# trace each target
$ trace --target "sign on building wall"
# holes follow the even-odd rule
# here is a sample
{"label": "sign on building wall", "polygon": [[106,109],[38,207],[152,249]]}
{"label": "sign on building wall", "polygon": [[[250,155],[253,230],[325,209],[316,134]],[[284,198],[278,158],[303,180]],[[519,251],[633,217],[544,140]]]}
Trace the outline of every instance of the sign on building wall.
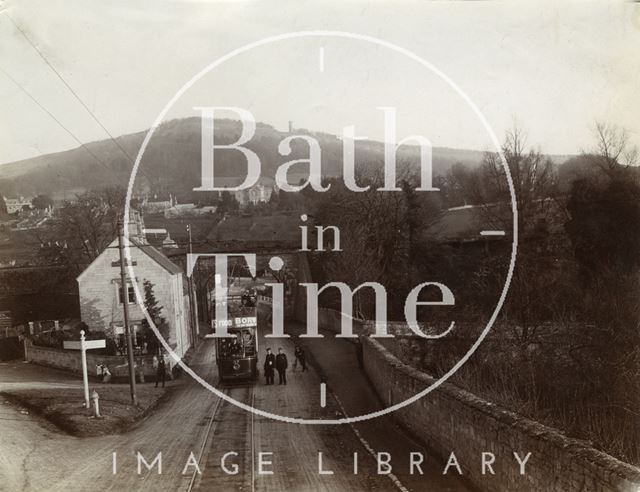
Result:
{"label": "sign on building wall", "polygon": [[0,311],[0,329],[10,328],[12,325],[12,315],[11,311]]}

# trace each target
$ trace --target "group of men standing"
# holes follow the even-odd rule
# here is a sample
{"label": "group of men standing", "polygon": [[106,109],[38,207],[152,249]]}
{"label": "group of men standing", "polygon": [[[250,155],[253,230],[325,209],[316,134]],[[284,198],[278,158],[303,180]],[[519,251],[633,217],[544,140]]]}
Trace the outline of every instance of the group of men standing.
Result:
{"label": "group of men standing", "polygon": [[[277,355],[273,354],[270,348],[266,349],[267,354],[265,358],[264,367],[264,372],[266,381],[266,385],[273,385],[275,372],[276,370],[278,372],[279,380],[279,384],[287,385],[286,373],[288,366],[288,359],[282,348],[280,347]],[[307,371],[306,362],[306,357],[303,349],[297,344],[294,353],[295,358],[294,365],[296,368],[299,361],[303,372]]]}

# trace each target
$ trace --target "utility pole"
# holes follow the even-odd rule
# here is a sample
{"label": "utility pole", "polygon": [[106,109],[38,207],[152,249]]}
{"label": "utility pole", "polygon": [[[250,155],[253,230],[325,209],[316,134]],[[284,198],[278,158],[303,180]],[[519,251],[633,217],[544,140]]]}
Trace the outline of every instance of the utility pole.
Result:
{"label": "utility pole", "polygon": [[128,288],[127,277],[125,267],[125,260],[123,240],[124,226],[122,219],[118,224],[118,239],[120,266],[121,282],[121,298],[123,302],[124,327],[127,346],[127,350],[129,377],[131,397],[131,401],[133,405],[137,405],[137,400],[135,374],[135,366],[131,336],[129,324],[128,299]]}
{"label": "utility pole", "polygon": [[[198,320],[196,308],[195,291],[193,278],[195,267],[191,274],[188,278],[188,284],[190,304],[190,316],[191,328],[192,340],[194,348],[195,348],[197,344],[198,324]],[[189,254],[193,254],[192,247],[192,238],[191,227],[188,223],[187,227],[189,242]]]}

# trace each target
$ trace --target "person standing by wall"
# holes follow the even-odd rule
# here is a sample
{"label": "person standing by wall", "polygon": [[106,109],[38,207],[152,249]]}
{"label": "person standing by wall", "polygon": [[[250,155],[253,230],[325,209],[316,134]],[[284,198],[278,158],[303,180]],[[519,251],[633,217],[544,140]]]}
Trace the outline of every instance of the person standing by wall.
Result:
{"label": "person standing by wall", "polygon": [[272,354],[271,349],[267,347],[266,351],[267,353],[264,364],[264,372],[266,380],[266,385],[274,385],[274,370],[276,366],[276,358],[274,354]]}
{"label": "person standing by wall", "polygon": [[288,366],[288,362],[287,357],[282,348],[278,348],[278,355],[276,356],[276,360],[275,364],[279,375],[279,384],[287,384],[286,377],[286,370]]}
{"label": "person standing by wall", "polygon": [[158,362],[156,370],[156,378],[155,387],[158,387],[158,384],[161,380],[162,384],[162,387],[165,387],[166,369],[166,365],[163,352],[158,355]]}
{"label": "person standing by wall", "polygon": [[294,363],[294,370],[296,367],[298,362],[299,362],[302,368],[302,372],[303,372],[307,371],[306,360],[306,355],[303,348],[300,345],[296,344],[294,351],[295,360]]}

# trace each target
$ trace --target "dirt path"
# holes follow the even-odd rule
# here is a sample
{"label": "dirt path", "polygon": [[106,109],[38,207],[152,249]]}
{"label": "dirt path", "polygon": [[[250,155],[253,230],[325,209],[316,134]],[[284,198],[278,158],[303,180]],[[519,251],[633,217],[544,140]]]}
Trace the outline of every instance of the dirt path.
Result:
{"label": "dirt path", "polygon": [[[0,434],[2,438],[2,455],[0,463],[3,480],[0,487],[10,490],[88,490],[92,489],[105,490],[178,490],[183,482],[182,467],[201,432],[201,424],[216,398],[194,381],[185,378],[171,390],[173,394],[154,414],[140,422],[128,434],[83,439],[71,437],[52,430],[38,419],[23,415],[16,409],[6,404],[2,405],[5,415],[4,420],[0,420]],[[16,381],[15,375],[0,368],[0,386],[19,384],[23,387],[36,387],[40,384],[78,385],[73,380],[63,381],[65,376],[53,371],[47,371],[48,380],[33,383]],[[213,377],[213,343],[208,341],[203,344],[194,363],[194,369],[205,377]],[[161,476],[151,472],[138,475],[135,457],[139,450],[149,463],[161,451],[165,468]],[[117,474],[112,474],[112,455],[115,451],[118,458]],[[32,369],[27,369],[27,377],[31,377]]]}

